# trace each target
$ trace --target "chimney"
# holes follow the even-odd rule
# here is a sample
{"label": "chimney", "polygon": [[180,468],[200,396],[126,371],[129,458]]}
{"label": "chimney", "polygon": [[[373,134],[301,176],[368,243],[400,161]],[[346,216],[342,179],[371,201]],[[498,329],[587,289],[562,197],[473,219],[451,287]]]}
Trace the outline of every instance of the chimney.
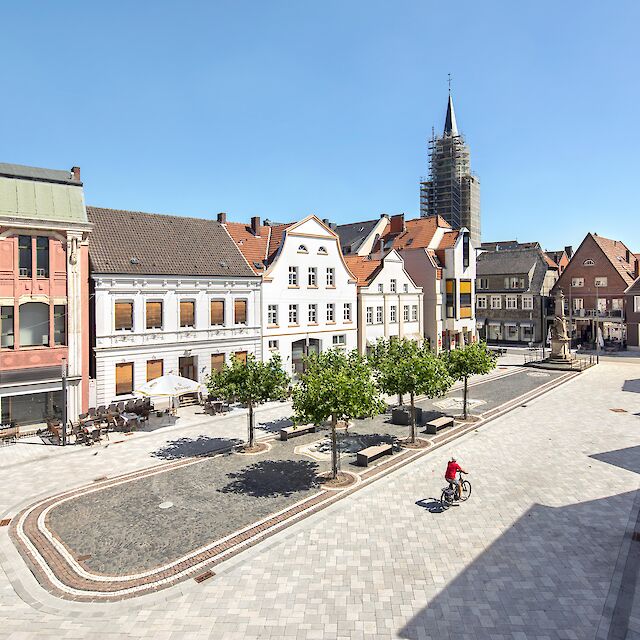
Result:
{"label": "chimney", "polygon": [[219,223],[224,224],[227,222],[227,213],[225,212],[221,212],[217,214],[217,220]]}
{"label": "chimney", "polygon": [[626,257],[625,255],[626,261],[627,263],[631,263],[631,253],[629,249],[627,247],[626,252]]}
{"label": "chimney", "polygon": [[75,166],[71,168],[71,172],[72,180],[79,182],[81,181],[81,172],[80,167],[76,166]]}
{"label": "chimney", "polygon": [[635,257],[635,262],[634,275],[636,279],[639,277],[640,277],[640,258]]}
{"label": "chimney", "polygon": [[323,224],[324,224],[328,227],[330,226],[330,222],[328,218],[323,218],[322,220]]}
{"label": "chimney", "polygon": [[259,236],[260,234],[260,217],[258,216],[253,216],[251,219],[251,229],[254,236]]}
{"label": "chimney", "polygon": [[564,247],[564,250],[568,258],[571,259],[571,258],[573,254],[573,250],[571,245]]}
{"label": "chimney", "polygon": [[390,220],[390,233],[394,234],[397,233],[403,233],[406,229],[404,219],[404,213],[392,216]]}

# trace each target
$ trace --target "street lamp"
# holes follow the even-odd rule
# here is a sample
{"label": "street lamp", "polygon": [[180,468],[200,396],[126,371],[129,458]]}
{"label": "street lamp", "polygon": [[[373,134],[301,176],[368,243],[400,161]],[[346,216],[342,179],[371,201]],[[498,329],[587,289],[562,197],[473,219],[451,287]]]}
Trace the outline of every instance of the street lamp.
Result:
{"label": "street lamp", "polygon": [[596,363],[599,364],[600,342],[598,332],[599,334],[599,286],[597,283],[598,281],[596,280],[596,307],[595,314],[596,312],[595,329],[596,351]]}
{"label": "street lamp", "polygon": [[66,358],[62,358],[61,365],[62,393],[62,446],[65,446],[67,441],[67,377],[68,371]]}

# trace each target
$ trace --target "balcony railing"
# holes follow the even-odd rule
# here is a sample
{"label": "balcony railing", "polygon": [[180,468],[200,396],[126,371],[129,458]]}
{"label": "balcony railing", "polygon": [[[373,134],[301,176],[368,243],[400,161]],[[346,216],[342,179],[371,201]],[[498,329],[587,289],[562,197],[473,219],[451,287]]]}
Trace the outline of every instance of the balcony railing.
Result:
{"label": "balcony railing", "polygon": [[604,310],[590,309],[574,309],[570,314],[575,318],[597,318],[604,319],[608,318],[623,319],[623,310],[617,309]]}

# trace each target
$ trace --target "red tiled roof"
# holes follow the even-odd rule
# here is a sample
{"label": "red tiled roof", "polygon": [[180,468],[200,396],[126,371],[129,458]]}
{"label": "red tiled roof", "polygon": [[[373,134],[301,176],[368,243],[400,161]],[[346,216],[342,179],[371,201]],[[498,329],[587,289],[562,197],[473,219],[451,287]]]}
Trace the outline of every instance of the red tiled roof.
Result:
{"label": "red tiled roof", "polygon": [[354,255],[350,256],[344,256],[344,260],[352,274],[356,277],[357,283],[359,287],[368,285],[371,281],[382,264],[382,260],[371,260],[366,257]]}
{"label": "red tiled roof", "polygon": [[543,253],[543,256],[549,267],[557,269],[559,269],[559,265],[546,253]]}
{"label": "red tiled roof", "polygon": [[[232,239],[247,261],[254,272],[259,274],[264,272],[264,262],[267,258],[268,253],[269,239],[271,232],[271,226],[259,226],[259,236],[254,235],[250,226],[242,223],[229,222],[224,225]],[[259,267],[256,265],[263,265]]]}
{"label": "red tiled roof", "polygon": [[439,250],[443,250],[454,246],[459,236],[459,231],[455,230],[457,231],[448,232],[444,234],[437,248]]}
{"label": "red tiled roof", "polygon": [[592,234],[594,240],[619,273],[628,286],[634,282],[635,264],[637,259],[634,253],[629,253],[631,261],[627,262],[627,255],[628,249],[622,241],[613,240]]}
{"label": "red tiled roof", "polygon": [[[385,242],[385,246],[399,250],[407,248],[426,248],[432,240],[438,228],[445,228],[450,229],[451,227],[441,216],[433,216],[431,217],[414,219],[406,221],[405,225],[406,231],[396,234],[390,233],[391,225],[388,225],[383,238]],[[387,244],[391,239],[393,244],[387,246]]]}
{"label": "red tiled roof", "polygon": [[273,226],[269,243],[267,259],[269,263],[273,260],[282,242],[283,237],[286,230],[295,223],[288,223]]}

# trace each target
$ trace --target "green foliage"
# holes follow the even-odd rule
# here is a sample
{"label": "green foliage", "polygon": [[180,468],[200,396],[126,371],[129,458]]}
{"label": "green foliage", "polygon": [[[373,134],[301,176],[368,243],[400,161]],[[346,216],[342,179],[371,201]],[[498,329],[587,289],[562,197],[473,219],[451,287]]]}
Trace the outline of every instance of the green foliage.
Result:
{"label": "green foliage", "polygon": [[497,361],[496,355],[488,349],[486,343],[482,342],[468,344],[461,348],[452,350],[448,353],[446,357],[450,375],[456,380],[463,380],[473,375],[480,375],[487,374],[496,367]]}
{"label": "green foliage", "polygon": [[430,349],[426,342],[420,346],[415,340],[403,339],[387,341],[381,339],[376,343],[369,358],[371,364],[374,369],[376,379],[381,389],[389,395],[400,394],[425,395],[430,398],[442,396],[449,390],[453,383],[447,364],[442,357],[436,356]]}
{"label": "green foliage", "polygon": [[306,371],[301,375],[299,384],[294,388],[293,395],[294,423],[299,424],[321,424],[330,419],[334,421],[356,417],[371,417],[384,411],[385,407],[373,378],[371,369],[365,358],[354,350],[348,353],[335,349],[316,354],[311,354],[306,361]]}
{"label": "green foliage", "polygon": [[244,404],[252,405],[269,400],[283,399],[286,395],[289,382],[289,377],[282,368],[279,355],[275,355],[267,362],[258,361],[253,355],[249,354],[245,363],[233,357],[231,365],[226,364],[221,371],[213,372],[207,381],[207,388],[212,396],[229,400],[234,399]]}

